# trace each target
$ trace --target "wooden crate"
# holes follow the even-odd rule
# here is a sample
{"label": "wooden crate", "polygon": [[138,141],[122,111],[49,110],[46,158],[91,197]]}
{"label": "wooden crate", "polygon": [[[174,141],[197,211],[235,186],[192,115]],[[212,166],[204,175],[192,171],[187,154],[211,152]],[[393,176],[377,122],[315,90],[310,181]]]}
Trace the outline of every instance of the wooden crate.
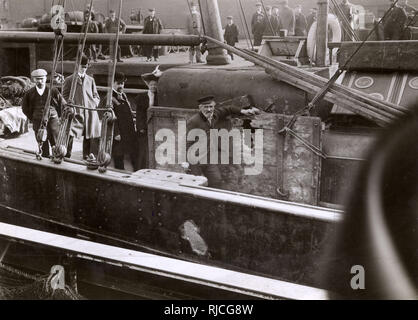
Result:
{"label": "wooden crate", "polygon": [[[225,190],[236,191],[256,195],[314,205],[318,203],[320,187],[321,158],[304,145],[301,141],[288,134],[280,134],[279,132],[292,117],[279,114],[264,113],[255,117],[251,120],[252,129],[263,129],[263,161],[261,174],[255,175],[246,175],[244,171],[245,165],[232,164],[232,158],[229,165],[220,165]],[[160,144],[155,138],[157,132],[161,129],[170,129],[176,136],[176,147],[178,147],[178,125],[180,120],[185,121],[197,112],[197,110],[163,107],[151,107],[148,112],[148,134],[150,153],[150,168],[179,172],[184,172],[178,160],[178,154],[173,155],[176,160],[176,164],[158,164],[155,159],[155,152]],[[321,119],[314,117],[299,117],[291,129],[300,137],[318,148],[321,148]],[[243,133],[244,117],[231,118],[227,126],[238,129]]]}

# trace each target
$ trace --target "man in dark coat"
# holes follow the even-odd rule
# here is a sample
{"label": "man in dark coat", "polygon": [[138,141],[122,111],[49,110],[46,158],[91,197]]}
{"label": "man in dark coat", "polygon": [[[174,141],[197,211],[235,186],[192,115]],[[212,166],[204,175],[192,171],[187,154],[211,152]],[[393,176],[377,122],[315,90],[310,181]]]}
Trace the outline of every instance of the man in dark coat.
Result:
{"label": "man in dark coat", "polygon": [[148,87],[149,89],[147,93],[138,95],[136,102],[136,121],[138,148],[138,170],[140,169],[149,168],[148,130],[148,124],[147,111],[149,107],[156,106],[158,105],[157,98],[157,87],[158,81],[162,74],[158,67],[151,73],[143,74],[141,77]]}
{"label": "man in dark coat", "polygon": [[[90,33],[99,33],[99,31],[98,24],[94,21],[92,17],[93,13],[90,15],[91,16],[90,21],[87,26],[87,22],[89,18],[89,12],[88,10],[84,12],[84,23],[82,27],[81,33],[84,33],[86,28],[87,27],[87,32]],[[95,62],[97,62],[97,51],[96,44],[88,44],[90,45],[86,45],[85,53],[87,57]]]}
{"label": "man in dark coat", "polygon": [[253,15],[252,17],[251,24],[252,31],[254,38],[254,46],[259,46],[261,45],[262,37],[266,27],[265,22],[264,15],[262,11],[262,7],[261,3],[257,3],[256,6],[256,11]]}
{"label": "man in dark coat", "polygon": [[[131,106],[126,94],[124,92],[124,85],[127,80],[124,73],[116,73],[113,85],[112,98],[113,109],[117,119],[114,125],[114,138],[112,150],[112,155],[114,160],[115,168],[118,169],[124,170],[124,159],[125,155],[129,156],[134,171],[138,170],[137,161],[138,154],[137,149],[138,145],[137,142],[137,138],[133,116]],[[101,107],[105,107],[103,102],[106,100],[102,99]]]}
{"label": "man in dark coat", "polygon": [[[126,24],[121,18],[119,23],[119,19],[116,16],[116,15],[115,11],[111,10],[109,12],[109,17],[106,19],[105,24],[105,32],[107,33],[111,33],[115,34],[117,32],[118,26],[119,24],[120,32],[123,33],[126,31]],[[121,50],[120,46],[118,46],[117,51],[117,62],[123,62],[123,60],[121,60]],[[109,48],[110,59],[113,59],[114,53],[114,45],[110,45]]]}
{"label": "man in dark coat", "polygon": [[[211,129],[224,129],[224,121],[228,116],[235,115],[253,115],[259,112],[258,108],[244,109],[234,106],[216,107],[216,103],[213,96],[209,96],[198,99],[199,112],[190,118],[187,122],[187,131],[198,129],[205,131],[208,143],[208,147],[206,153],[198,154],[198,163],[195,164],[191,163],[190,166],[191,173],[195,175],[204,175],[208,180],[208,187],[221,188],[222,186],[222,178],[219,166],[218,164],[206,164],[209,163],[211,147],[209,138]],[[193,142],[187,141],[187,150],[195,143]]]}
{"label": "man in dark coat", "polygon": [[[155,16],[155,9],[154,8],[150,9],[149,10],[150,15],[144,19],[144,25],[143,34],[160,34],[163,28],[161,21],[158,17]],[[147,58],[147,62],[152,61],[152,56],[154,57],[154,61],[158,61],[159,55],[159,51],[158,53],[159,47],[157,46],[143,46],[143,53]]]}
{"label": "man in dark coat", "polygon": [[[239,34],[237,26],[233,23],[233,17],[228,15],[227,20],[227,25],[225,26],[224,39],[227,44],[234,47],[235,45],[238,41],[238,36]],[[228,51],[229,56],[230,54],[232,61],[234,58],[234,56],[232,52]]]}
{"label": "man in dark coat", "polygon": [[[42,122],[43,114],[50,88],[46,84],[47,73],[43,68],[32,71],[31,76],[36,85],[25,93],[22,102],[22,111],[29,120],[33,122],[33,128],[36,138],[39,144],[38,135],[38,131]],[[59,132],[59,116],[61,113],[61,108],[63,108],[66,103],[62,96],[56,88],[53,88],[51,92],[51,103],[49,107],[48,123],[46,128],[47,138],[42,146],[42,157],[50,157],[49,145],[54,146]]]}
{"label": "man in dark coat", "polygon": [[307,21],[305,16],[302,12],[302,8],[301,5],[297,5],[295,8],[295,36],[306,36],[307,34]]}
{"label": "man in dark coat", "polygon": [[[396,4],[392,10],[388,15],[383,22],[384,26],[384,32],[385,40],[402,40],[405,29],[405,25],[407,20],[407,15],[404,9],[397,4]],[[391,4],[396,0],[390,0]]]}
{"label": "man in dark coat", "polygon": [[295,31],[295,14],[293,10],[288,6],[288,0],[280,0],[279,3],[279,9],[280,29],[283,30],[287,30],[287,35],[291,36],[294,35]]}
{"label": "man in dark coat", "polygon": [[278,20],[276,23],[276,17],[272,12],[272,7],[270,6],[266,6],[265,9],[266,9],[265,24],[264,36],[273,36],[278,34],[277,30]]}

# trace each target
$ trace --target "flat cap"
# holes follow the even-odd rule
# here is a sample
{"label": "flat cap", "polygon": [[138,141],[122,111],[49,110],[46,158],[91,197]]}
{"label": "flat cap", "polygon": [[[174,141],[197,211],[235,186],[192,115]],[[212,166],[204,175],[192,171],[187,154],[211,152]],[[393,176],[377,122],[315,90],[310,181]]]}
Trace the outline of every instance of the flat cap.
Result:
{"label": "flat cap", "polygon": [[43,69],[37,69],[33,71],[32,70],[31,76],[34,77],[40,77],[47,76],[47,71]]}
{"label": "flat cap", "polygon": [[227,16],[227,19],[233,19],[233,16]]}
{"label": "flat cap", "polygon": [[255,6],[258,7],[258,6],[262,6],[263,5],[259,2],[257,2]]}
{"label": "flat cap", "polygon": [[205,96],[198,99],[197,101],[199,104],[212,101],[214,100],[214,96],[212,95],[208,95],[210,96]]}
{"label": "flat cap", "polygon": [[148,9],[150,13],[151,12],[155,11],[155,8],[150,8]]}

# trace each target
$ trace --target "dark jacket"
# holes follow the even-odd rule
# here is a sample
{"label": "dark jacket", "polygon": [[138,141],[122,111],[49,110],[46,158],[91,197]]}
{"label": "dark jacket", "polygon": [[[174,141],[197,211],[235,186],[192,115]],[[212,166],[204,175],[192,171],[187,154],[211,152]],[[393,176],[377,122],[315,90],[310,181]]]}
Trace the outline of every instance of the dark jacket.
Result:
{"label": "dark jacket", "polygon": [[[199,159],[206,158],[209,163],[211,157],[207,157],[211,150],[210,143],[210,129],[231,129],[226,127],[229,125],[226,121],[226,117],[233,115],[239,115],[241,111],[240,107],[233,106],[229,106],[221,107],[215,106],[212,122],[210,124],[205,116],[200,112],[189,118],[186,124],[187,132],[193,129],[200,129],[205,131],[207,139],[207,153],[199,154]],[[193,141],[187,141],[186,145],[188,150],[195,142]],[[218,156],[220,156],[221,147],[222,147],[220,142],[218,145]]]}
{"label": "dark jacket", "polygon": [[297,14],[295,14],[295,36],[305,36],[307,33],[307,21],[305,15],[304,15],[301,13]]}
{"label": "dark jacket", "polygon": [[[99,29],[98,24],[94,21],[90,21],[87,32],[90,33],[99,33]],[[81,33],[85,32],[85,30],[87,23],[85,22],[82,27]]]}
{"label": "dark jacket", "polygon": [[272,36],[280,34],[279,33],[279,19],[276,15],[272,15],[270,16],[266,16],[265,21],[265,28],[264,35],[268,36]]}
{"label": "dark jacket", "polygon": [[[116,33],[118,24],[118,18],[117,18],[113,21],[109,18],[107,18],[105,22],[104,28],[106,33]],[[126,24],[121,18],[120,23],[120,30],[123,34],[126,30]]]}
{"label": "dark jacket", "polygon": [[256,12],[256,13],[253,14],[251,22],[252,33],[255,34],[261,34],[261,36],[264,32],[266,27],[265,23],[264,14],[260,13],[260,14]]}
{"label": "dark jacket", "polygon": [[156,17],[152,18],[151,16],[147,16],[144,21],[144,25],[143,34],[160,34],[163,28],[163,26],[160,19]]}
{"label": "dark jacket", "polygon": [[228,24],[225,26],[224,39],[227,43],[228,44],[234,46],[238,41],[238,37],[239,33],[238,29],[236,25],[232,23],[231,25]]}
{"label": "dark jacket", "polygon": [[[49,86],[46,86],[45,90],[42,96],[39,95],[35,86],[26,92],[23,98],[22,103],[22,111],[26,116],[29,120],[35,123],[40,123],[42,119],[43,113],[47,98],[49,90]],[[61,113],[61,107],[65,106],[65,101],[62,96],[59,92],[57,88],[53,88],[52,92],[51,101],[50,108],[49,106],[50,117],[54,117],[58,118]]]}
{"label": "dark jacket", "polygon": [[119,94],[113,90],[112,96],[112,100],[113,108],[115,115],[117,119],[114,124],[114,138],[120,134],[121,139],[118,145],[118,150],[114,150],[116,154],[127,154],[134,151],[135,148],[137,148],[137,139],[134,121],[131,106],[129,101],[125,93]]}

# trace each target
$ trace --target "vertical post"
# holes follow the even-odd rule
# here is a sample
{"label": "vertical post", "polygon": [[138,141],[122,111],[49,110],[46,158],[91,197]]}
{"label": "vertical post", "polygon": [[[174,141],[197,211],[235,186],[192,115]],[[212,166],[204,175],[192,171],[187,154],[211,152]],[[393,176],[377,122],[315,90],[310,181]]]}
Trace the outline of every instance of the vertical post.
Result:
{"label": "vertical post", "polygon": [[318,15],[317,20],[316,43],[316,65],[320,67],[325,67],[327,62],[326,61],[327,52],[328,32],[328,22],[329,0],[318,0]]}
{"label": "vertical post", "polygon": [[[222,42],[224,42],[224,39],[222,31],[222,25],[219,11],[218,2],[217,0],[201,0],[200,3],[203,23],[205,30],[206,35]],[[229,55],[227,55],[226,51],[213,43],[208,43],[207,47],[208,49],[207,63],[211,65],[223,65],[230,64],[231,60]]]}

